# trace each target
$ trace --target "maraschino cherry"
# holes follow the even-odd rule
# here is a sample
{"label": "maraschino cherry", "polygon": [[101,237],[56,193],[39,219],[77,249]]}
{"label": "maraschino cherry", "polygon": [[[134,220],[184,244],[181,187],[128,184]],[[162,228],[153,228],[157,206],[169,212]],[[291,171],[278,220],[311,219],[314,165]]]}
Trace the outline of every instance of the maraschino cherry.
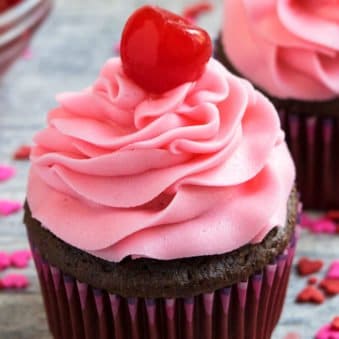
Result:
{"label": "maraschino cherry", "polygon": [[201,75],[207,62],[211,56],[212,52],[212,43],[208,33],[180,16],[158,7],[148,6],[144,6],[133,13],[128,20],[122,33],[121,48],[121,56],[124,72],[140,86],[146,90],[156,94],[160,94],[172,89],[184,83],[196,81]]}

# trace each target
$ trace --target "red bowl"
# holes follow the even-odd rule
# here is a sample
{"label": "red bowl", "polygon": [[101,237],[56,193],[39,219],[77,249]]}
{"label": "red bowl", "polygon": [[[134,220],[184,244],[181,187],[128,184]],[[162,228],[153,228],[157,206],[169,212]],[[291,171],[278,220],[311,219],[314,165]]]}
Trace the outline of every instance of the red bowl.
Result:
{"label": "red bowl", "polygon": [[15,60],[20,57],[28,45],[34,33],[48,15],[52,7],[53,0],[24,0],[0,13],[0,76],[4,74]]}

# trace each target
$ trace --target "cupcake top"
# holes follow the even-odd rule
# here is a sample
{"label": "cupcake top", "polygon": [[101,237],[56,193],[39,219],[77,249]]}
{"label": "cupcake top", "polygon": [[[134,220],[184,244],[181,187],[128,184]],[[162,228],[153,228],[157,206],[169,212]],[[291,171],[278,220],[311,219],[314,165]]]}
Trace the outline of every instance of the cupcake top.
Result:
{"label": "cupcake top", "polygon": [[[57,96],[59,106],[48,114],[48,126],[36,135],[31,157],[32,162],[28,187],[28,202],[33,217],[60,239],[86,252],[107,260],[117,262],[128,256],[168,260],[172,259],[225,253],[249,244],[258,243],[276,226],[284,226],[286,221],[287,203],[295,177],[294,167],[280,128],[278,116],[272,105],[246,81],[232,75],[213,59],[208,59],[211,52],[210,42],[203,31],[180,18],[159,8],[146,6],[140,9],[130,18],[123,34],[122,45],[122,57],[109,60],[103,67],[98,78],[91,87],[76,93],[67,93]],[[163,75],[163,58],[149,61],[143,59],[133,60],[132,50],[145,29],[149,36],[150,22],[157,22],[152,29],[157,31],[161,26],[157,20],[164,24],[158,33],[157,51],[168,48],[162,45],[172,28],[188,31],[199,62],[183,76],[176,77],[169,71],[158,79],[156,75]],[[186,64],[172,51],[165,61],[169,68],[178,70]],[[134,73],[139,69],[146,69],[152,62],[152,83],[146,84],[148,77]],[[141,17],[146,14],[148,21],[143,27]],[[181,39],[188,35],[175,32],[175,37]],[[133,30],[136,22],[138,29]]]}
{"label": "cupcake top", "polygon": [[263,1],[241,0],[237,1],[225,0],[224,13],[224,21],[222,31],[222,42],[227,56],[236,69],[244,76],[267,93],[280,99],[293,99],[309,101],[322,101],[334,99],[339,97],[339,2],[335,0],[275,0]]}

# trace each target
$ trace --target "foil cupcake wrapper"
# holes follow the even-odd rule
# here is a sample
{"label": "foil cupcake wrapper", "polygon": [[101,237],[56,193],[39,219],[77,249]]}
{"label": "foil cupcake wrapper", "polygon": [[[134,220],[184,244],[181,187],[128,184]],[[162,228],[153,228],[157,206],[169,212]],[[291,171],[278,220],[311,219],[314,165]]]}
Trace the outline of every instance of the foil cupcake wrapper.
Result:
{"label": "foil cupcake wrapper", "polygon": [[332,118],[326,118],[293,113],[280,109],[279,112],[282,124],[282,128],[286,131],[286,139],[297,168],[298,188],[301,194],[301,199],[305,208],[320,209],[339,209],[339,196],[334,188],[339,179],[339,140],[339,119],[334,117]]}
{"label": "foil cupcake wrapper", "polygon": [[96,289],[65,274],[45,261],[39,253],[38,249],[32,246],[33,254],[41,287],[50,331],[56,339],[210,339],[261,339],[270,338],[281,314],[287,288],[292,261],[295,251],[295,238],[294,236],[288,248],[269,265],[246,281],[209,293],[187,298],[162,298],[156,299],[134,298],[125,298]]}

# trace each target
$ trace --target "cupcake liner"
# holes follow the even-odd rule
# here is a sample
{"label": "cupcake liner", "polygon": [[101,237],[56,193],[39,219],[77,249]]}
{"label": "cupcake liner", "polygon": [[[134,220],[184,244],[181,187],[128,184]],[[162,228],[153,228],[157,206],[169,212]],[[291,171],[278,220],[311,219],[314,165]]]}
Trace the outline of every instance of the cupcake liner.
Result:
{"label": "cupcake liner", "polygon": [[44,260],[36,247],[32,246],[33,254],[41,286],[50,331],[56,339],[105,339],[226,339],[239,339],[243,338],[260,339],[270,338],[271,334],[279,319],[283,305],[290,271],[295,250],[295,238],[294,236],[287,249],[270,264],[247,280],[213,292],[187,298],[160,298],[156,299],[134,298],[126,298],[93,288],[87,284],[78,281],[73,277],[62,273],[58,268],[54,267]]}
{"label": "cupcake liner", "polygon": [[286,133],[286,140],[288,144],[297,169],[298,187],[301,194],[301,199],[305,208],[320,209],[335,209],[339,208],[339,196],[334,188],[339,179],[339,140],[339,119],[335,117],[324,118],[302,114],[291,113],[283,109],[279,109],[279,114],[281,118],[282,126]]}

